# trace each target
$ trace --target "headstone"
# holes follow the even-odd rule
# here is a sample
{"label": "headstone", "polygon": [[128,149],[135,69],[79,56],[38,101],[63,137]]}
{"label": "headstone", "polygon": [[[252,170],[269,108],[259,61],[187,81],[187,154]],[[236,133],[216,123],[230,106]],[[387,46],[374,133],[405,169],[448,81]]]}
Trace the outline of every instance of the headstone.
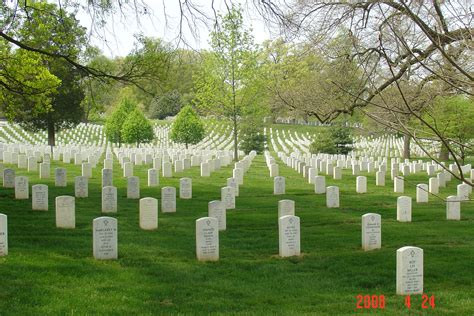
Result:
{"label": "headstone", "polygon": [[310,184],[314,184],[314,179],[318,174],[317,169],[313,167],[311,167],[310,169],[309,167],[308,174],[308,183]]}
{"label": "headstone", "polygon": [[235,189],[232,187],[227,186],[222,188],[221,189],[221,200],[223,204],[226,209],[235,209],[236,205],[235,204]]}
{"label": "headstone", "polygon": [[162,177],[167,178],[172,177],[172,166],[171,162],[163,162],[162,167]]}
{"label": "headstone", "polygon": [[71,196],[57,196],[55,202],[56,200],[56,227],[61,228],[75,228],[75,198]]}
{"label": "headstone", "polygon": [[359,193],[367,193],[367,178],[364,176],[357,176],[356,181],[356,192]]}
{"label": "headstone", "polygon": [[48,198],[48,186],[43,184],[37,184],[32,186],[32,210],[44,211],[48,211],[48,205],[49,207]]}
{"label": "headstone", "polygon": [[130,162],[125,162],[123,165],[123,177],[127,178],[132,177],[134,172],[133,169],[134,168],[132,163]]}
{"label": "headstone", "polygon": [[397,264],[396,267],[396,291],[397,295],[406,295],[423,294],[423,249],[416,247],[406,246],[397,250],[396,257]]}
{"label": "headstone", "polygon": [[184,170],[184,166],[183,162],[184,161],[178,160],[176,161],[175,162],[175,171],[176,173],[181,172]]}
{"label": "headstone", "polygon": [[102,187],[111,186],[113,186],[113,170],[111,169],[102,169]]}
{"label": "headstone", "polygon": [[191,199],[192,197],[192,179],[190,178],[181,178],[180,181],[180,186],[179,191],[180,199]]}
{"label": "headstone", "polygon": [[8,169],[4,169],[3,174],[3,187],[6,188],[14,188],[15,186],[15,171],[12,169],[6,168]]}
{"label": "headstone", "polygon": [[412,218],[412,198],[407,196],[401,196],[397,198],[397,220],[401,222],[411,222]]}
{"label": "headstone", "polygon": [[460,220],[461,218],[460,209],[461,205],[460,200],[458,196],[448,196],[446,200],[446,214],[447,220]]}
{"label": "headstone", "polygon": [[158,228],[158,200],[150,197],[140,199],[139,205],[140,211],[140,228],[144,230],[153,230]]}
{"label": "headstone", "polygon": [[66,187],[67,185],[67,172],[65,168],[56,168],[55,171],[55,186],[58,187]]}
{"label": "headstone", "polygon": [[326,193],[326,185],[325,176],[315,176],[314,179],[314,192],[317,194],[322,194]]}
{"label": "headstone", "polygon": [[404,193],[404,178],[401,176],[395,176],[393,180],[394,182],[394,192],[397,193]]}
{"label": "headstone", "polygon": [[342,171],[340,167],[336,166],[337,167],[333,167],[333,179],[336,180],[341,180],[342,178]]}
{"label": "headstone", "polygon": [[223,202],[218,200],[215,200],[208,203],[208,217],[212,217],[217,219],[218,221],[218,226],[220,231],[226,230],[226,210],[225,206]]}
{"label": "headstone", "polygon": [[278,223],[279,225],[279,256],[281,257],[300,256],[300,218],[296,216],[290,215],[279,217]]}
{"label": "headstone", "polygon": [[113,169],[113,159],[112,159],[106,158],[108,159],[104,159],[103,169]]}
{"label": "headstone", "polygon": [[218,220],[213,217],[204,217],[196,220],[196,256],[199,261],[215,261],[219,260],[219,227]]}
{"label": "headstone", "polygon": [[377,171],[376,174],[376,186],[385,186],[385,172],[383,171]]}
{"label": "headstone", "polygon": [[29,180],[27,176],[19,176],[15,177],[15,199],[29,199]]}
{"label": "headstone", "polygon": [[87,178],[91,178],[92,176],[92,167],[91,163],[83,163],[82,166],[82,176]]}
{"label": "headstone", "polygon": [[36,157],[32,156],[30,157],[28,157],[28,172],[32,172],[37,171],[37,165],[38,165]]}
{"label": "headstone", "polygon": [[464,183],[457,185],[457,196],[458,196],[460,201],[465,201],[469,200],[469,190],[470,186],[468,184]]}
{"label": "headstone", "polygon": [[87,198],[88,196],[88,178],[82,176],[78,176],[74,178],[75,182],[75,197],[80,198]]}
{"label": "headstone", "polygon": [[235,197],[238,197],[239,195],[239,186],[237,180],[234,178],[227,178],[227,186],[233,187],[235,191]]}
{"label": "headstone", "polygon": [[274,195],[278,195],[285,194],[285,177],[279,176],[275,177],[274,178]]}
{"label": "headstone", "polygon": [[130,199],[139,199],[140,197],[140,184],[139,179],[137,176],[133,176],[128,178],[127,179],[127,198]]}
{"label": "headstone", "polygon": [[0,214],[0,257],[9,255],[8,254],[8,230],[7,215],[3,214]]}
{"label": "headstone", "polygon": [[339,187],[335,186],[330,186],[326,188],[326,204],[328,208],[338,208],[339,206]]}
{"label": "headstone", "polygon": [[432,194],[437,194],[439,193],[439,189],[438,178],[431,177],[433,178],[429,178],[429,192]]}
{"label": "headstone", "polygon": [[46,162],[42,162],[44,163],[40,163],[40,171],[39,173],[40,179],[49,179],[50,177],[50,164]]}
{"label": "headstone", "polygon": [[280,200],[278,203],[278,218],[282,217],[283,216],[290,215],[295,216],[295,202],[292,200]]}
{"label": "headstone", "polygon": [[269,168],[270,170],[270,177],[274,177],[279,176],[279,169],[277,164],[271,164]]}
{"label": "headstone", "polygon": [[416,202],[419,203],[427,203],[428,201],[428,189],[429,189],[427,184],[418,184],[416,187]]}
{"label": "headstone", "polygon": [[107,217],[98,217],[93,220],[93,254],[95,259],[99,260],[103,260],[118,259],[118,240],[117,220],[111,217]]}
{"label": "headstone", "polygon": [[172,187],[163,187],[161,190],[161,208],[163,213],[172,212],[176,212],[176,188]]}
{"label": "headstone", "polygon": [[159,181],[158,170],[156,169],[148,169],[148,186],[150,187],[154,187],[159,185]]}
{"label": "headstone", "polygon": [[201,177],[208,177],[210,176],[210,172],[209,165],[207,162],[202,162],[201,165]]}
{"label": "headstone", "polygon": [[234,168],[233,171],[233,178],[236,178],[238,182],[239,185],[243,185],[243,169],[241,168]]}
{"label": "headstone", "polygon": [[106,186],[102,188],[102,212],[105,213],[116,213],[117,211],[117,188],[112,186]]}
{"label": "headstone", "polygon": [[381,248],[381,217],[379,214],[371,213],[367,213],[362,216],[362,247],[364,251],[367,251]]}
{"label": "headstone", "polygon": [[17,165],[19,169],[26,169],[27,167],[27,156],[22,154],[19,154],[17,158]]}

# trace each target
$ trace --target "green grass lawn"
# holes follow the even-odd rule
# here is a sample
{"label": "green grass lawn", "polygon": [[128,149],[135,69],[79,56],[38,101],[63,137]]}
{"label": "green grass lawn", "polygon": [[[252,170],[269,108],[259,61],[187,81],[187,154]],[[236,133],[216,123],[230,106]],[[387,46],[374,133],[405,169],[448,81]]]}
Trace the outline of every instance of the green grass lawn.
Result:
{"label": "green grass lawn", "polygon": [[[326,179],[328,185],[339,185],[341,192],[340,209],[325,208],[325,195],[314,195],[312,186],[293,170],[280,163],[280,175],[286,176],[287,195],[273,196],[273,181],[270,177],[262,156],[257,156],[245,178],[236,202],[237,209],[227,212],[227,231],[220,233],[220,260],[216,262],[198,262],[195,257],[195,220],[207,215],[207,202],[220,198],[220,189],[232,174],[231,166],[213,173],[211,178],[201,178],[197,167],[178,174],[171,178],[160,178],[160,187],[147,188],[146,167],[135,167],[135,174],[141,178],[141,196],[159,198],[161,187],[170,185],[178,188],[179,178],[187,176],[193,179],[193,200],[177,200],[177,213],[159,213],[159,228],[155,231],[142,231],[138,226],[138,200],[126,200],[126,183],[118,163],[114,164],[114,185],[118,187],[119,209],[115,216],[118,220],[119,260],[113,261],[96,261],[92,255],[92,219],[101,216],[100,165],[95,169],[89,184],[89,199],[76,199],[76,230],[55,229],[54,198],[60,195],[74,195],[73,177],[80,174],[80,166],[68,165],[68,187],[54,188],[54,168],[65,164],[55,162],[51,167],[52,180],[39,180],[36,174],[16,170],[18,175],[30,175],[30,184],[44,183],[49,185],[49,212],[31,211],[31,200],[15,201],[13,189],[0,188],[0,213],[8,214],[9,230],[9,255],[0,259],[0,315],[166,314],[172,313],[315,314],[340,315],[377,313],[387,315],[410,313],[404,305],[404,297],[395,296],[396,250],[406,245],[424,248],[424,292],[435,297],[436,308],[421,309],[421,296],[412,296],[411,314],[442,315],[474,315],[474,203],[462,203],[462,221],[445,221],[445,202],[430,196],[430,204],[420,205],[413,200],[413,223],[396,222],[396,195],[387,176],[387,187],[375,187],[375,175],[368,175],[368,194],[355,194],[355,176],[345,169],[342,180]],[[278,258],[277,202],[281,199],[296,200],[296,215],[301,218],[301,257]],[[382,249],[369,252],[361,251],[361,215],[370,212],[380,213],[382,217]],[[357,294],[386,295],[386,308],[377,310],[356,310]],[[428,182],[425,174],[407,176],[404,193],[415,198],[415,184]],[[454,194],[456,182],[452,181],[439,194],[443,197]]]}

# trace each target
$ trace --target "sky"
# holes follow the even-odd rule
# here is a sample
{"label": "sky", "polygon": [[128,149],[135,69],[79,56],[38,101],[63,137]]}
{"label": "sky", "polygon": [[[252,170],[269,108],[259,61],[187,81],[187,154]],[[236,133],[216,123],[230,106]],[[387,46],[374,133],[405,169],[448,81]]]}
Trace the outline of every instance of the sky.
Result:
{"label": "sky", "polygon": [[[141,16],[137,19],[133,11],[123,14],[115,14],[108,19],[105,29],[102,32],[92,31],[90,43],[95,46],[101,49],[105,55],[110,57],[125,56],[133,49],[135,40],[134,35],[138,33],[151,37],[158,37],[181,47],[189,47],[197,50],[209,48],[209,28],[212,28],[212,22],[207,27],[204,23],[200,23],[192,32],[187,26],[183,28],[183,37],[181,41],[178,41],[180,12],[179,5],[179,0],[142,0],[148,7],[150,14],[149,16]],[[252,28],[252,32],[255,42],[259,44],[276,36],[275,31],[271,32],[268,27],[263,21],[253,7],[251,3],[247,5],[245,0],[233,0],[232,3],[240,3],[244,11],[244,23],[247,28]],[[212,18],[214,14],[211,7],[211,0],[196,0],[192,2],[200,10],[208,16]],[[91,30],[91,14],[81,11],[75,16],[80,20],[81,24]],[[214,8],[219,11],[225,14],[226,10],[223,0],[215,0]]]}

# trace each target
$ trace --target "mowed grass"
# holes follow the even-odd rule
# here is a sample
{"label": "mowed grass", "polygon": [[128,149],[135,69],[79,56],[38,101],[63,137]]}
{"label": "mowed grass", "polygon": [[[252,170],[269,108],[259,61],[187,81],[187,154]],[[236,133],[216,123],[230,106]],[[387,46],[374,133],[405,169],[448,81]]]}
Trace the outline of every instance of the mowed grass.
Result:
{"label": "mowed grass", "polygon": [[[31,184],[44,183],[49,185],[49,212],[31,211],[31,200],[15,201],[13,189],[0,188],[0,213],[8,214],[9,230],[9,255],[0,259],[0,315],[164,314],[174,313],[313,314],[341,315],[374,313],[386,315],[406,315],[409,311],[404,305],[404,297],[395,296],[396,250],[406,245],[424,248],[424,292],[435,297],[436,308],[422,309],[421,295],[413,296],[410,312],[415,315],[474,315],[474,206],[472,202],[462,203],[462,221],[446,221],[444,201],[430,196],[429,204],[418,204],[413,200],[413,223],[396,222],[396,195],[388,176],[386,187],[375,187],[375,175],[368,175],[368,194],[355,194],[355,176],[345,169],[342,180],[326,179],[328,185],[339,185],[341,192],[340,209],[325,208],[325,195],[315,195],[313,189],[298,173],[279,162],[281,175],[286,177],[287,195],[273,196],[273,181],[270,177],[262,156],[257,156],[245,177],[236,201],[237,209],[227,212],[227,230],[220,233],[220,261],[210,263],[198,262],[195,258],[195,220],[207,215],[207,202],[220,198],[220,189],[233,174],[230,166],[214,172],[210,178],[201,178],[196,167],[168,178],[160,178],[160,187],[147,188],[146,166],[135,167],[135,174],[141,178],[141,196],[159,198],[161,187],[170,185],[179,188],[179,177],[193,178],[193,200],[177,200],[177,213],[159,213],[159,228],[155,231],[141,231],[138,222],[138,200],[126,200],[126,182],[117,161],[114,166],[114,185],[118,187],[119,202],[118,221],[119,259],[115,261],[97,261],[92,258],[92,219],[101,216],[101,163],[97,166],[89,183],[89,198],[76,199],[76,230],[56,229],[55,224],[54,200],[57,195],[74,195],[73,177],[80,174],[80,166],[68,165],[68,187],[54,188],[54,168],[65,164],[54,162],[50,180],[39,180],[36,173],[17,170],[17,175],[27,174]],[[277,204],[280,199],[296,200],[296,215],[301,218],[301,257],[278,258],[278,235]],[[361,214],[376,212],[382,215],[382,249],[369,252],[361,251]],[[376,310],[356,310],[357,294],[384,295],[386,300],[385,308]],[[406,177],[405,194],[415,198],[415,184],[428,182],[425,173]],[[440,193],[441,198],[454,194],[456,184],[453,180]]]}

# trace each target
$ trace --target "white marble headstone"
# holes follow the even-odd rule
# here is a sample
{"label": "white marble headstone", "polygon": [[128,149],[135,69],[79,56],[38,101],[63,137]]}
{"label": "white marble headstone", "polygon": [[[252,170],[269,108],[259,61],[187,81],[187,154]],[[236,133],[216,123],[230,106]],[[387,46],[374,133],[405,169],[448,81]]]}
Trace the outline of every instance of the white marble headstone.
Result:
{"label": "white marble headstone", "polygon": [[57,196],[55,202],[56,200],[56,227],[61,228],[75,228],[75,198],[71,196]]}
{"label": "white marble headstone", "polygon": [[406,295],[423,294],[423,249],[416,247],[407,246],[398,249],[396,255],[396,291],[397,295]]}
{"label": "white marble headstone", "polygon": [[47,211],[49,206],[48,199],[48,186],[43,184],[37,184],[32,186],[32,210]]}
{"label": "white marble headstone", "polygon": [[381,248],[381,217],[379,214],[371,213],[367,213],[362,216],[362,247],[364,251],[367,251]]}
{"label": "white marble headstone", "polygon": [[100,260],[109,260],[118,258],[118,237],[117,220],[111,217],[107,217],[103,216],[105,217],[100,217],[93,220],[93,254],[95,259]]}
{"label": "white marble headstone", "polygon": [[161,190],[161,208],[163,213],[172,212],[176,212],[176,189],[175,187],[171,187],[167,186],[169,187],[163,187]]}
{"label": "white marble headstone", "polygon": [[196,256],[199,261],[215,261],[219,260],[219,228],[218,219],[213,217],[204,217],[196,220]]}
{"label": "white marble headstone", "polygon": [[278,223],[279,229],[279,256],[283,257],[296,256],[300,256],[300,218],[296,216],[288,215],[279,217]]}
{"label": "white marble headstone", "polygon": [[153,230],[158,228],[158,199],[148,197],[140,199],[139,209],[140,207],[140,228],[144,230]]}

